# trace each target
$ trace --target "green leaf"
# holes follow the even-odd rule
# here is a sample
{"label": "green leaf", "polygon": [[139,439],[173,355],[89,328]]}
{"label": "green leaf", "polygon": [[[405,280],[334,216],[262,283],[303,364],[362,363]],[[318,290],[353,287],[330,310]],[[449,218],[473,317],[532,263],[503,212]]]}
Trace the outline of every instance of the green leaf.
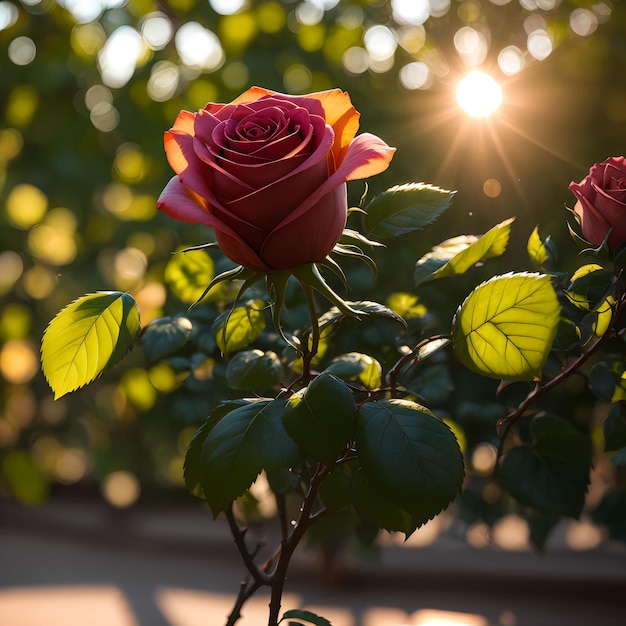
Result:
{"label": "green leaf", "polygon": [[416,231],[435,221],[450,205],[456,192],[443,189],[424,183],[410,183],[392,187],[375,197],[366,207],[366,215],[364,219],[365,230],[368,237],[374,237],[382,239],[396,237]]}
{"label": "green leaf", "polygon": [[464,475],[463,458],[457,441],[449,427],[424,407],[410,401],[393,399],[365,403],[358,409],[356,447],[364,474],[373,485],[384,493],[387,499],[412,515],[415,526],[420,526],[446,508],[460,491]]}
{"label": "green leaf", "polygon": [[193,328],[192,323],[187,317],[181,316],[174,317],[165,317],[156,319],[150,322],[143,330],[140,337],[143,347],[150,362],[155,362],[175,352],[186,344],[191,334]]}
{"label": "green leaf", "polygon": [[564,418],[550,414],[541,414],[533,419],[530,426],[532,444],[513,447],[507,452],[501,467],[501,475],[502,483],[512,496],[522,503],[543,511],[578,517],[584,504],[586,489],[589,482],[589,473],[591,465],[591,444],[589,436],[575,427]]}
{"label": "green leaf", "polygon": [[480,262],[503,254],[508,244],[513,217],[498,224],[481,236],[463,235],[445,241],[417,261],[414,273],[414,281],[417,286],[426,281],[462,274]]}
{"label": "green leaf", "polygon": [[605,443],[604,447],[606,451],[615,451],[626,446],[626,408],[620,404],[614,404],[611,409],[604,423],[603,428]]}
{"label": "green leaf", "polygon": [[445,348],[453,342],[449,337],[434,337],[426,340],[416,347],[415,352],[416,360],[421,361],[425,360],[433,356]]}
{"label": "green leaf", "polygon": [[80,297],[58,313],[46,329],[42,342],[41,355],[44,374],[55,395],[56,399],[89,383],[109,369],[123,357],[132,346],[139,331],[140,325],[139,314],[135,301],[129,294],[120,292],[98,292]]}
{"label": "green leaf", "polygon": [[219,348],[223,354],[239,350],[250,344],[259,336],[266,326],[264,311],[265,303],[261,300],[254,300],[249,302],[244,306],[236,307],[231,311],[225,312],[216,319],[212,327],[212,333]]}
{"label": "green leaf", "polygon": [[173,255],[167,264],[164,271],[164,279],[167,285],[174,295],[182,301],[188,303],[193,303],[199,300],[214,277],[214,264],[207,251],[200,249],[195,250],[180,250]]}
{"label": "green leaf", "polygon": [[593,393],[601,400],[613,403],[626,400],[626,357],[622,357],[614,355],[607,358],[607,360],[595,364],[590,371],[589,380],[589,384]]}
{"label": "green leaf", "polygon": [[470,369],[485,376],[509,380],[530,380],[541,375],[555,336],[560,316],[560,307],[556,293],[548,275],[522,273],[496,276],[476,288],[466,299],[456,312],[453,322],[453,335],[454,347],[461,362]]}
{"label": "green leaf", "polygon": [[612,273],[598,264],[593,263],[584,265],[577,269],[572,276],[567,289],[564,289],[564,293],[570,302],[577,307],[583,310],[593,310],[605,300],[609,292],[612,280]]}
{"label": "green leaf", "polygon": [[324,618],[312,612],[298,609],[292,609],[294,610],[289,610],[284,613],[280,621],[291,618],[301,619],[315,626],[332,626],[331,622]]}
{"label": "green leaf", "polygon": [[[401,324],[405,329],[407,326],[406,321],[399,315],[387,307],[379,303],[370,301],[358,301],[348,303],[353,310],[364,316],[370,316],[390,319]],[[336,323],[344,318],[346,314],[336,307],[333,307],[319,317],[318,322],[321,331],[327,327]]]}
{"label": "green leaf", "polygon": [[239,399],[222,403],[213,411],[208,419],[195,433],[189,445],[184,464],[184,479],[186,487],[191,494],[201,498],[205,498],[202,488],[202,449],[206,438],[210,430],[226,415],[237,408],[250,404],[251,400]]}
{"label": "green leaf", "polygon": [[356,352],[352,352],[333,359],[324,372],[330,374],[347,381],[359,381],[368,389],[376,389],[380,387],[382,374],[382,367],[378,361],[366,354]]}
{"label": "green leaf", "polygon": [[322,373],[311,382],[308,387],[293,395],[289,400],[283,416],[283,424],[288,434],[310,455],[327,466],[333,465],[340,453],[352,439],[356,418],[356,406],[352,393],[345,383],[327,373]]}
{"label": "green leaf", "polygon": [[626,466],[626,447],[622,447],[621,449],[617,451],[612,455],[610,460],[612,464],[617,467],[621,467]]}
{"label": "green leaf", "polygon": [[297,444],[289,437],[282,424],[282,418],[286,402],[281,400],[261,400],[238,407],[224,415],[208,432],[202,447],[200,467],[202,489],[214,517],[232,501],[241,495],[251,485],[262,470],[271,471],[282,467],[288,468],[296,464],[301,458],[301,452]]}
{"label": "green leaf", "polygon": [[548,259],[548,253],[539,234],[538,226],[535,226],[527,242],[527,252],[532,263],[536,270],[541,271],[545,271],[545,264]]}
{"label": "green leaf", "polygon": [[396,531],[404,533],[407,539],[414,532],[417,526],[411,514],[401,508],[386,497],[386,491],[373,484],[367,478],[362,471],[357,471],[353,477],[351,497],[355,511],[361,518],[373,524],[378,528],[392,532]]}
{"label": "green leaf", "polygon": [[264,352],[257,349],[236,353],[226,367],[226,377],[229,386],[238,389],[265,389],[273,386],[279,381],[282,371],[282,365],[278,355],[272,351]]}

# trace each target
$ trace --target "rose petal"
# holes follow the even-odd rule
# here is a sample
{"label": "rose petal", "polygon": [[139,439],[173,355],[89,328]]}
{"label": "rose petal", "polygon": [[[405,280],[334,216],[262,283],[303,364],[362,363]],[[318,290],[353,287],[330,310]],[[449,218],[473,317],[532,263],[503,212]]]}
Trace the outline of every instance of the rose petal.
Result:
{"label": "rose petal", "polygon": [[233,229],[210,213],[208,205],[204,199],[187,188],[179,181],[178,176],[173,176],[162,192],[157,202],[157,208],[165,213],[170,217],[179,221],[204,224],[214,229],[218,240],[224,240],[227,244],[229,253],[220,245],[226,256],[235,262],[256,269],[264,270],[268,269],[253,250]]}
{"label": "rose petal", "polygon": [[206,200],[183,185],[177,176],[173,176],[169,181],[161,193],[157,201],[157,208],[176,220],[187,222],[205,224],[212,227],[218,226],[218,222],[209,212]]}
{"label": "rose petal", "polygon": [[[214,195],[222,200],[221,204],[225,210],[245,221],[258,227],[267,232],[273,228],[300,205],[316,195],[318,199],[343,182],[339,178],[332,187],[324,187],[329,175],[326,157],[334,139],[333,130],[319,118],[312,115],[311,119],[318,127],[314,132],[320,142],[311,156],[285,176],[261,188],[253,190],[245,194],[241,193],[242,182],[230,176],[217,175],[225,170],[215,162],[204,159],[216,172],[213,182]],[[324,193],[318,193],[321,188],[326,188]]]}
{"label": "rose petal", "polygon": [[223,253],[232,261],[238,264],[251,269],[264,272],[272,269],[248,246],[239,238],[223,231],[216,230],[216,238],[219,246]]}
{"label": "rose petal", "polygon": [[323,260],[333,248],[339,239],[345,226],[347,214],[347,196],[346,185],[342,184],[321,199],[298,219],[272,231],[263,244],[260,255],[265,263],[273,269],[287,269],[304,264]]}
{"label": "rose petal", "polygon": [[232,105],[245,103],[252,102],[256,101],[265,96],[273,95],[278,93],[264,88],[253,86],[246,91],[231,102]]}
{"label": "rose petal", "polygon": [[333,147],[333,154],[337,165],[342,161],[350,143],[354,138],[358,130],[360,114],[356,110],[352,104],[348,94],[339,89],[331,90],[310,94],[309,97],[319,99],[324,108],[326,123],[332,126],[335,132],[335,143]]}
{"label": "rose petal", "polygon": [[302,204],[294,211],[288,215],[284,219],[277,227],[281,227],[298,218],[306,212],[324,196],[344,182],[380,173],[386,169],[395,151],[379,138],[368,133],[364,133],[353,140],[344,159],[337,170]]}
{"label": "rose petal", "polygon": [[603,242],[609,229],[609,225],[606,221],[587,200],[583,196],[575,205],[574,210],[580,218],[580,223],[583,235],[588,241],[597,246]]}

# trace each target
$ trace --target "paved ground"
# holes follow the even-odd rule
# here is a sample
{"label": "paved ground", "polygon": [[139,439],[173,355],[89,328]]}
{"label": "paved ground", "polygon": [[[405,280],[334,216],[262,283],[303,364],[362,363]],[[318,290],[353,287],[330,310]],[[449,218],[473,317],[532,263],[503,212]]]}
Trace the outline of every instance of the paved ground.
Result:
{"label": "paved ground", "polygon": [[[199,507],[191,510],[140,510],[120,514],[97,502],[59,501],[34,510],[0,501],[0,626],[222,626],[234,600],[242,570],[231,539],[222,524],[211,522],[208,512]],[[443,535],[426,547],[385,546],[376,562],[351,559],[326,577],[312,555],[299,553],[286,588],[284,608],[310,608],[329,618],[335,626],[622,626],[626,612],[626,548],[610,545],[577,553],[558,546],[542,556],[527,550],[508,552],[497,549],[476,550],[458,539]],[[262,596],[246,607],[240,626],[264,626],[268,596]]]}

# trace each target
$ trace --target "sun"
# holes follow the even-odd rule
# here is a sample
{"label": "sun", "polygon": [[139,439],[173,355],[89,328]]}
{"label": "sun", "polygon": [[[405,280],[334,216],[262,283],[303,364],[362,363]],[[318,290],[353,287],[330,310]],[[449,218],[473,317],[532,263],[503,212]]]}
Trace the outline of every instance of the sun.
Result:
{"label": "sun", "polygon": [[473,71],[462,79],[457,86],[456,95],[457,101],[460,107],[468,114],[473,117],[485,117],[496,111],[502,103],[502,90],[496,81],[490,75],[477,71]]}

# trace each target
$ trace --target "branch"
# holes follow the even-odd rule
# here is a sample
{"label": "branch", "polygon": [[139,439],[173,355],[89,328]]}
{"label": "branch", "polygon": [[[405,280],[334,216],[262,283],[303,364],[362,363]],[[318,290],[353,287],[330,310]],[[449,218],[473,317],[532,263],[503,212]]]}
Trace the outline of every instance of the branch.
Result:
{"label": "branch", "polygon": [[232,503],[231,503],[225,512],[229,525],[233,537],[243,561],[247,569],[253,578],[257,587],[270,584],[270,579],[268,575],[257,567],[253,560],[253,556],[249,551],[245,543],[245,539],[246,529],[241,529],[238,525],[234,517]]}

